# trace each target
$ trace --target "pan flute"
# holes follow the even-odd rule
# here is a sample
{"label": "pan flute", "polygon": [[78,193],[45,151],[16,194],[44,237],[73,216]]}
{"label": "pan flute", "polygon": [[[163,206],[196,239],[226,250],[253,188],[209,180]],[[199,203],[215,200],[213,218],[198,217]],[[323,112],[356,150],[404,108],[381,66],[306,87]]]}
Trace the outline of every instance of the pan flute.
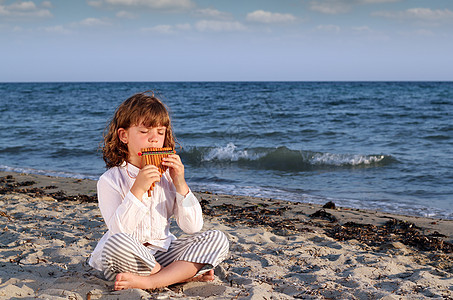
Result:
{"label": "pan flute", "polygon": [[[174,149],[174,148],[169,147],[165,147],[163,148],[143,148],[139,154],[142,158],[142,167],[151,164],[159,168],[159,171],[161,175],[167,170],[167,166],[162,165],[162,159],[168,157],[169,154],[173,154],[176,153]],[[148,196],[151,196],[151,192],[154,187],[155,183],[154,182],[148,191]]]}

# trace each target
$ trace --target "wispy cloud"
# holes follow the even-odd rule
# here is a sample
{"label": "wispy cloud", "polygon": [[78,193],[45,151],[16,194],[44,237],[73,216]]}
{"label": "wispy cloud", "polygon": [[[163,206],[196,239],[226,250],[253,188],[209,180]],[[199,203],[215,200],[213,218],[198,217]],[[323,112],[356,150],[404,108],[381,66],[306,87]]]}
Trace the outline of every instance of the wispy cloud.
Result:
{"label": "wispy cloud", "polygon": [[142,32],[149,32],[163,34],[174,34],[175,32],[172,25],[158,25],[156,26],[144,28],[141,29]]}
{"label": "wispy cloud", "polygon": [[0,16],[8,17],[13,18],[48,18],[53,16],[51,12],[47,8],[51,8],[51,3],[48,1],[44,1],[41,7],[38,7],[34,2],[30,1],[23,2],[19,1],[13,3],[9,5],[0,5]]}
{"label": "wispy cloud", "polygon": [[368,34],[373,32],[373,30],[368,26],[353,26],[355,27],[350,28],[354,31],[358,33],[364,33]]}
{"label": "wispy cloud", "polygon": [[368,5],[388,3],[400,2],[404,0],[320,0],[316,1],[311,1],[309,5],[310,9],[314,11],[326,14],[330,14],[332,15],[346,13],[352,10],[354,6],[363,5]]}
{"label": "wispy cloud", "polygon": [[314,11],[326,14],[336,14],[345,13],[349,11],[350,11],[352,2],[350,1],[346,2],[344,1],[332,0],[328,0],[326,1],[312,1],[310,4],[310,9]]}
{"label": "wispy cloud", "polygon": [[9,7],[11,10],[24,11],[36,10],[37,7],[36,6],[34,2],[30,1],[26,2],[18,2],[12,3]]}
{"label": "wispy cloud", "polygon": [[290,14],[286,14],[276,13],[260,10],[255,11],[247,14],[246,19],[246,20],[250,22],[265,23],[269,24],[272,23],[292,23],[296,21],[297,19],[294,15]]}
{"label": "wispy cloud", "polygon": [[148,32],[161,34],[168,35],[175,34],[179,32],[191,30],[192,26],[189,24],[178,24],[174,25],[159,25],[147,28],[142,28],[141,31],[144,32]]}
{"label": "wispy cloud", "polygon": [[103,5],[103,1],[101,0],[93,0],[91,1],[87,1],[87,3],[89,6],[96,7],[101,7]]}
{"label": "wispy cloud", "polygon": [[96,18],[86,18],[77,23],[78,24],[84,26],[90,27],[101,26],[108,26],[112,25],[110,22]]}
{"label": "wispy cloud", "polygon": [[377,30],[365,25],[361,25],[363,26],[352,26],[350,29],[352,34],[357,37],[360,37],[360,39],[364,39],[366,41],[388,41],[390,37],[384,32]]}
{"label": "wispy cloud", "polygon": [[201,32],[226,32],[243,31],[247,30],[246,26],[245,26],[241,23],[237,21],[227,21],[205,20],[201,20],[196,23],[195,26],[196,29]]}
{"label": "wispy cloud", "polygon": [[48,8],[52,8],[53,6],[51,2],[49,1],[43,1],[41,4],[42,7]]}
{"label": "wispy cloud", "polygon": [[195,3],[190,0],[98,0],[98,1],[94,0],[92,1],[88,1],[89,5],[99,7],[105,4],[115,6],[138,7],[157,9],[161,9],[166,10],[166,9],[173,10],[184,10],[189,9],[195,7]]}
{"label": "wispy cloud", "polygon": [[116,15],[118,18],[127,19],[136,19],[137,17],[137,15],[133,13],[126,11],[123,10],[118,12],[117,11]]}
{"label": "wispy cloud", "polygon": [[46,27],[41,30],[45,30],[43,31],[50,33],[54,33],[66,35],[71,33],[71,30],[68,29],[61,25],[55,25],[57,26]]}
{"label": "wispy cloud", "polygon": [[429,8],[412,8],[404,11],[380,11],[372,13],[373,16],[377,16],[381,17],[399,19],[413,19],[427,21],[442,21],[449,20],[453,21],[453,12],[448,9],[442,9],[444,10],[438,9],[434,10]]}
{"label": "wispy cloud", "polygon": [[203,18],[210,18],[220,20],[228,20],[232,19],[232,14],[224,12],[222,12],[216,9],[210,8],[207,8],[203,9],[199,9],[195,10],[194,15]]}
{"label": "wispy cloud", "polygon": [[340,26],[336,25],[332,25],[328,24],[330,25],[318,25],[316,28],[317,31],[333,33],[339,33],[341,30]]}
{"label": "wispy cloud", "polygon": [[192,29],[192,26],[190,24],[186,23],[184,24],[178,24],[174,26],[175,28],[176,29],[180,31],[187,31]]}
{"label": "wispy cloud", "polygon": [[387,3],[391,3],[400,2],[404,0],[358,0],[359,3],[368,4],[376,4]]}

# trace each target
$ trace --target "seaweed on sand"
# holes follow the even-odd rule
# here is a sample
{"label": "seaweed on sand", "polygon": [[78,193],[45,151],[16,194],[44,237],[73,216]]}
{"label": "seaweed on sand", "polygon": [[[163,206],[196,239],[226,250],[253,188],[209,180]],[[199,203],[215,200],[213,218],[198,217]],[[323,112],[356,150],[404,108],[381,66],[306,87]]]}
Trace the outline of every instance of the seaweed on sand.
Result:
{"label": "seaweed on sand", "polygon": [[36,184],[36,182],[32,181],[17,182],[13,175],[8,175],[0,178],[0,194],[17,193],[26,194],[32,197],[38,197],[49,196],[59,201],[69,201],[92,202],[97,202],[97,196],[92,196],[80,194],[76,195],[67,195],[64,191],[51,192],[47,192],[46,189],[54,189],[56,186],[50,186],[42,188],[38,187],[29,187]]}
{"label": "seaweed on sand", "polygon": [[435,250],[447,253],[453,253],[453,244],[446,242],[438,237],[443,236],[438,234],[426,235],[422,234],[420,228],[413,223],[395,219],[391,219],[381,226],[377,226],[370,224],[360,224],[353,222],[348,222],[342,225],[337,225],[330,229],[326,230],[326,233],[333,238],[340,240],[348,240],[355,239],[370,246],[379,246],[386,243],[397,241],[423,251],[431,251]]}

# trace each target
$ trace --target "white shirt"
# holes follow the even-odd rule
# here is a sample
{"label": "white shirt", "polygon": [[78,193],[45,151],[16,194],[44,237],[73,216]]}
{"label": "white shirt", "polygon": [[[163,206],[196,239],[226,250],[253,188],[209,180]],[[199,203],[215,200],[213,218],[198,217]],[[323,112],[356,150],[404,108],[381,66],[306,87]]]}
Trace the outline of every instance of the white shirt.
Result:
{"label": "white shirt", "polygon": [[130,191],[139,170],[136,166],[124,163],[119,167],[114,167],[105,172],[100,178],[97,184],[99,208],[107,226],[108,230],[98,243],[89,260],[89,264],[94,268],[102,271],[101,254],[106,241],[111,236],[117,233],[127,233],[136,238],[142,243],[149,243],[154,253],[158,250],[165,252],[176,237],[170,233],[170,218],[174,216],[179,227],[186,233],[191,234],[200,231],[203,225],[201,206],[191,191],[184,197],[177,192],[168,171],[162,175],[160,182],[156,182],[150,198],[146,192],[140,202]]}

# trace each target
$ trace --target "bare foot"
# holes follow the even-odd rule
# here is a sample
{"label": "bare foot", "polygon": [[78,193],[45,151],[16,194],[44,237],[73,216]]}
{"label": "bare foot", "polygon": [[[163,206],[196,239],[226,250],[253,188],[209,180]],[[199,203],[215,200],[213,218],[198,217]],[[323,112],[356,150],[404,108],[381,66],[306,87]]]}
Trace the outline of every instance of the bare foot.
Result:
{"label": "bare foot", "polygon": [[[168,282],[162,285],[156,282],[157,278],[153,276],[157,275],[143,276],[137,275],[130,273],[120,273],[116,275],[116,280],[114,286],[114,290],[119,290],[135,288],[144,289],[154,289],[163,286],[170,285],[176,282]],[[187,280],[179,281],[182,282],[198,281],[205,282],[214,280],[214,270],[210,270],[203,274],[196,277],[190,278]]]}
{"label": "bare foot", "polygon": [[151,276],[141,276],[129,273],[120,273],[116,276],[116,280],[114,285],[114,289],[117,290],[129,289],[133,288],[146,289],[153,289],[153,283],[151,279]]}
{"label": "bare foot", "polygon": [[199,281],[204,282],[213,281],[214,279],[214,270],[209,270],[209,271],[203,274],[189,279],[184,281],[184,282]]}

